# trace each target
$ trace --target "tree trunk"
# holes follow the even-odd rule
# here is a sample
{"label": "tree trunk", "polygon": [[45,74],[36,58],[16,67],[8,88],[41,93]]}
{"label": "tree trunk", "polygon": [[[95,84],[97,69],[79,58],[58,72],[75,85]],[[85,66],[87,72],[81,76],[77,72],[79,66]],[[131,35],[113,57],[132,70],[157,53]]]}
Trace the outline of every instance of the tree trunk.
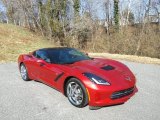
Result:
{"label": "tree trunk", "polygon": [[127,13],[128,11],[127,15],[126,24],[127,26],[129,24],[129,20],[130,10],[131,0],[129,0],[128,6],[128,10]]}

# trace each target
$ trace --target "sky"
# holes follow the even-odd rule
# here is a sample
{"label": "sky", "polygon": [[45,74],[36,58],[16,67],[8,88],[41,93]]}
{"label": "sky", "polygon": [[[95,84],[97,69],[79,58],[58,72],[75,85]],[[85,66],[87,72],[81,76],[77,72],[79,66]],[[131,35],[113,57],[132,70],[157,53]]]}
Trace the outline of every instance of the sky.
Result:
{"label": "sky", "polygon": [[[82,6],[81,8],[85,7],[86,9],[86,7],[90,9],[94,14],[95,17],[101,19],[105,19],[105,15],[104,8],[105,10],[104,6],[104,2],[108,0],[81,0],[81,4]],[[127,8],[128,4],[128,1],[132,2],[131,3],[131,10],[134,14],[136,18],[137,16],[137,14],[138,16],[140,11],[142,12],[142,16],[144,12],[143,12],[145,9],[144,5],[148,3],[148,0],[120,0],[119,7],[121,11]],[[109,0],[112,1],[111,6],[110,15],[113,16],[113,0]],[[5,7],[3,7],[1,0],[0,1],[0,11],[5,11]],[[88,6],[87,5],[86,3],[85,5],[85,1],[89,1],[92,7]],[[81,9],[81,12],[83,12],[83,9]],[[159,1],[157,0],[151,0],[154,1]],[[159,12],[160,10],[160,5],[159,7]],[[154,11],[151,12],[154,13]]]}
{"label": "sky", "polygon": [[0,11],[5,11],[5,9],[1,1],[1,0],[0,1]]}

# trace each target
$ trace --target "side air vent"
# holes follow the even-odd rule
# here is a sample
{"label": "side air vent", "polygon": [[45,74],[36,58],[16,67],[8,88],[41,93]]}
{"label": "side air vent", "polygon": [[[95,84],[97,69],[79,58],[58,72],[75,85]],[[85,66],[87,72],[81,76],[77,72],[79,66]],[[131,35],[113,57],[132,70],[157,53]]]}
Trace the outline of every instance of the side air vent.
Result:
{"label": "side air vent", "polygon": [[105,66],[100,69],[102,69],[107,71],[114,70],[116,68],[110,65],[107,66]]}

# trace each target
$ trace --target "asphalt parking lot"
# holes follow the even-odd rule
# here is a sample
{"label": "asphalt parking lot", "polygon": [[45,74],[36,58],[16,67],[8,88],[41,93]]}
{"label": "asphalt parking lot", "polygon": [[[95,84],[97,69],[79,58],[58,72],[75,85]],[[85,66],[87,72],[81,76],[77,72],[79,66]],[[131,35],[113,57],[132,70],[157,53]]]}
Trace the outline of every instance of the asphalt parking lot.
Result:
{"label": "asphalt parking lot", "polygon": [[124,63],[133,71],[137,78],[137,86],[139,90],[137,94],[130,99],[129,101],[122,105],[107,107],[102,108],[98,110],[89,110],[88,106],[84,108],[76,108],[70,104],[65,96],[59,92],[41,83],[33,81],[28,82],[24,82],[21,78],[16,63],[10,63],[0,64],[0,120],[160,120],[160,65],[144,64],[122,61]]}

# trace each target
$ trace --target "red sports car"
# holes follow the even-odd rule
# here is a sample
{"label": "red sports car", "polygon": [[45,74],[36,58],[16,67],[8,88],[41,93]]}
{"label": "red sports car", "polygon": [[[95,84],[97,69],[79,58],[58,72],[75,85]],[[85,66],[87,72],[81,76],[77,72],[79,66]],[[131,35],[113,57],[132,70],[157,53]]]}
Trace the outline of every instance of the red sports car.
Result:
{"label": "red sports car", "polygon": [[54,88],[63,93],[67,97],[71,104],[77,107],[83,107],[89,104],[90,107],[99,107],[118,104],[124,103],[138,91],[136,87],[136,78],[127,66],[117,61],[112,60],[108,59],[95,58],[91,58],[87,55],[73,48],[61,47],[59,48],[45,48],[37,50],[31,53],[27,54],[20,55],[18,59],[18,63],[22,79],[25,81],[32,80],[37,80],[46,84]]}

